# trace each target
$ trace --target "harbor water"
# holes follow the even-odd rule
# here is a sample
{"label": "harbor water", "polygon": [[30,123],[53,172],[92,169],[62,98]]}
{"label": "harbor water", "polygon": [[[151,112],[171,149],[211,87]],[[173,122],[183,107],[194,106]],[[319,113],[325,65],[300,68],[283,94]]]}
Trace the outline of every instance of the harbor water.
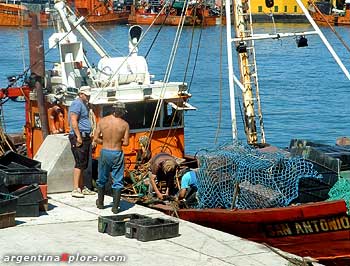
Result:
{"label": "harbor water", "polygon": [[[293,138],[314,140],[333,145],[338,136],[350,136],[350,83],[317,35],[307,36],[309,47],[297,48],[295,38],[256,41],[256,55],[260,88],[260,94],[267,142],[285,148]],[[202,28],[187,28],[183,31],[169,81],[186,81],[190,86],[191,99],[190,103],[199,109],[186,112],[186,153],[193,154],[202,149],[209,148],[232,141],[226,51],[226,30],[223,26]],[[7,28],[0,28],[0,87],[7,87],[7,76],[22,74],[29,64],[27,29]],[[149,71],[158,80],[164,79],[177,28],[173,27],[163,27],[147,56]],[[128,40],[127,35],[129,27],[124,25],[111,25],[94,27],[98,34],[94,33],[96,37],[112,56],[121,56],[128,54]],[[11,100],[2,105],[6,132],[22,132],[24,121],[24,105],[20,98],[16,102]],[[271,23],[255,24],[255,33],[266,33],[311,31],[312,27],[307,24],[277,24],[275,29]],[[328,28],[321,28],[346,66],[350,69],[350,54]],[[54,30],[46,27],[44,31],[47,69],[51,68],[58,55],[57,49],[49,50],[47,39]],[[139,48],[139,55],[146,55],[154,38],[158,33],[160,27],[153,27],[145,36]],[[240,105],[240,90],[236,88],[236,109],[239,139],[245,142]],[[346,42],[350,45],[350,27],[337,27],[336,29]],[[88,57],[92,57],[96,65],[99,57],[87,43],[85,49]],[[235,72],[238,77],[238,70],[236,65]],[[237,63],[235,56],[233,61]]]}

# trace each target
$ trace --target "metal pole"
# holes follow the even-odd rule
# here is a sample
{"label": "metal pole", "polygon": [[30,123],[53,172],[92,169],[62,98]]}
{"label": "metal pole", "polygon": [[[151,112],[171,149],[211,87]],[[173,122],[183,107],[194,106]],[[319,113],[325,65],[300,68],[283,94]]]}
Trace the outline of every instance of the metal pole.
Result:
{"label": "metal pole", "polygon": [[28,32],[28,38],[30,50],[30,57],[31,73],[36,76],[36,81],[34,87],[36,91],[37,95],[37,99],[39,112],[40,115],[43,138],[44,140],[49,134],[48,123],[48,119],[47,112],[45,106],[46,105],[45,101],[45,97],[43,91],[43,86],[42,86],[45,74],[44,53],[43,31],[38,28],[37,16],[32,16],[32,28]]}
{"label": "metal pole", "polygon": [[230,4],[230,0],[225,0],[226,23],[227,45],[228,68],[229,80],[230,103],[231,117],[232,133],[233,141],[237,141],[237,125],[236,118],[235,105],[234,80],[233,66],[232,53],[232,46],[231,25],[231,17]]}

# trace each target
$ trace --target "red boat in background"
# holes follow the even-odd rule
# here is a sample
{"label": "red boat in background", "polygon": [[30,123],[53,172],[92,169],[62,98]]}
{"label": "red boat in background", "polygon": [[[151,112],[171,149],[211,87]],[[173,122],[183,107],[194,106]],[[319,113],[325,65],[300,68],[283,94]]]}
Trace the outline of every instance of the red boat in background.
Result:
{"label": "red boat in background", "polygon": [[194,4],[189,4],[187,9],[184,9],[184,2],[175,2],[171,7],[163,5],[158,2],[155,2],[151,4],[146,4],[136,5],[132,6],[131,11],[129,18],[129,24],[151,25],[152,23],[155,25],[162,25],[178,26],[184,16],[184,25],[187,26],[212,26],[224,24],[226,20],[224,15],[220,16],[219,12],[213,9],[208,6],[196,3]]}
{"label": "red boat in background", "polygon": [[0,26],[30,26],[31,24],[30,12],[29,11],[24,5],[18,4],[12,4],[0,3]]}
{"label": "red boat in background", "polygon": [[324,1],[310,1],[309,12],[314,20],[320,25],[343,26],[350,25],[350,1],[344,0],[338,5],[342,8],[340,9],[333,8],[332,3]]}
{"label": "red boat in background", "polygon": [[[80,15],[84,16],[87,21],[92,24],[124,24],[128,23],[128,19],[130,12],[130,6],[126,5],[122,5],[116,8],[112,0],[105,1],[91,0],[68,0],[68,4]],[[0,3],[0,26],[31,26],[31,16],[38,16],[39,25],[44,26],[51,26],[53,19],[49,9],[43,9],[39,12],[31,12],[25,5],[19,4],[10,4]]]}
{"label": "red boat in background", "polygon": [[130,13],[130,6],[125,6],[118,8],[114,7],[113,0],[104,1],[94,0],[69,0],[68,5],[80,15],[85,17],[88,23],[94,24],[99,23],[110,24],[108,23],[121,24],[125,24],[128,22],[128,18]]}

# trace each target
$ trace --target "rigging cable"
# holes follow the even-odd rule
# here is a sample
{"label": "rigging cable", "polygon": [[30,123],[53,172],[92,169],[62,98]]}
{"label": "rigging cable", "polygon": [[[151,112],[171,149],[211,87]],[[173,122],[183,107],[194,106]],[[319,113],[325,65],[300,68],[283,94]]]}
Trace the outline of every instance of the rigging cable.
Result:
{"label": "rigging cable", "polygon": [[149,141],[147,145],[146,150],[149,149],[149,145],[152,138],[159,115],[161,111],[161,109],[164,99],[164,95],[166,90],[167,84],[169,80],[171,71],[172,69],[176,54],[181,35],[185,20],[185,15],[187,12],[189,4],[189,1],[185,1],[185,3],[182,10],[180,23],[178,25],[172,49],[167,67],[164,78],[164,83],[161,91],[159,100],[158,100],[154,116],[152,122],[149,134]]}
{"label": "rigging cable", "polygon": [[[171,5],[169,9],[166,11],[166,15],[161,25],[157,31],[157,32],[154,38],[153,39],[151,44],[146,53],[144,57],[147,58],[156,40],[166,21],[170,13],[171,8],[172,8],[175,1],[176,0],[173,0]],[[155,21],[163,12],[163,11],[167,5],[165,4],[163,7],[154,20]]]}
{"label": "rigging cable", "polygon": [[[199,4],[196,4],[194,8],[193,16],[192,17],[193,21],[192,26],[192,33],[190,43],[190,48],[188,54],[186,66],[185,70],[184,77],[182,84],[184,85],[185,83],[189,65],[190,65],[191,54],[192,52],[192,48],[194,36],[194,32],[196,21],[196,17],[197,5]],[[176,128],[174,131],[173,128],[173,127],[177,112],[177,109],[175,109],[175,111],[172,117],[170,125],[170,130],[169,128],[168,134],[166,138],[162,147],[162,152],[169,144],[168,140],[170,137],[170,135],[172,131],[173,130],[173,135],[171,138],[175,137],[176,132]],[[183,122],[183,116],[181,116],[180,120],[180,124],[184,123]],[[203,26],[204,20],[202,19],[201,28],[202,30]]]}
{"label": "rigging cable", "polygon": [[192,72],[191,77],[188,88],[188,90],[189,92],[193,81],[193,79],[195,72],[197,64],[200,48],[201,41],[202,37],[203,29],[203,23],[202,26],[200,29],[199,38],[196,50],[196,54],[194,62],[194,66]]}
{"label": "rigging cable", "polygon": [[[107,83],[104,84],[104,88],[108,87],[111,83],[113,78],[119,73],[119,71],[124,64],[131,55],[138,47],[144,38],[147,34],[150,29],[154,24],[157,18],[158,18],[165,7],[165,4],[162,9],[158,14],[156,17],[152,22],[145,32],[140,38],[136,45],[134,47],[125,58],[124,60],[109,78],[107,82]],[[100,93],[103,91],[101,90],[99,93]]]}
{"label": "rigging cable", "polygon": [[[187,61],[185,70],[184,75],[183,84],[185,83],[187,75],[188,69],[190,62],[192,50],[192,46],[194,37],[194,33],[195,25],[196,20],[195,20],[197,8],[198,3],[197,3],[194,9],[193,19],[192,30],[191,38],[190,43],[190,49],[189,49]],[[203,19],[202,22],[204,21]],[[203,26],[203,23],[202,24]]]}

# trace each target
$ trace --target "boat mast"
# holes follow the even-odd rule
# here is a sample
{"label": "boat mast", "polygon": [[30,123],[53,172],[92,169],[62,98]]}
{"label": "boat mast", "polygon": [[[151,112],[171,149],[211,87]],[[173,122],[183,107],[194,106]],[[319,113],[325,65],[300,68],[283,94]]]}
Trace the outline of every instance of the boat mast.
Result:
{"label": "boat mast", "polygon": [[[243,106],[244,112],[244,124],[246,136],[248,144],[252,144],[265,143],[265,138],[262,114],[259,93],[257,70],[255,57],[254,40],[247,40],[246,38],[253,35],[252,20],[250,6],[250,0],[234,0],[233,5],[234,23],[235,27],[236,39],[240,39],[236,48],[238,55],[238,62],[240,69],[240,78],[244,88],[242,91]],[[260,126],[260,133],[261,137],[259,141],[256,122],[256,114],[258,114]],[[258,109],[257,112],[255,111],[255,100]]]}

